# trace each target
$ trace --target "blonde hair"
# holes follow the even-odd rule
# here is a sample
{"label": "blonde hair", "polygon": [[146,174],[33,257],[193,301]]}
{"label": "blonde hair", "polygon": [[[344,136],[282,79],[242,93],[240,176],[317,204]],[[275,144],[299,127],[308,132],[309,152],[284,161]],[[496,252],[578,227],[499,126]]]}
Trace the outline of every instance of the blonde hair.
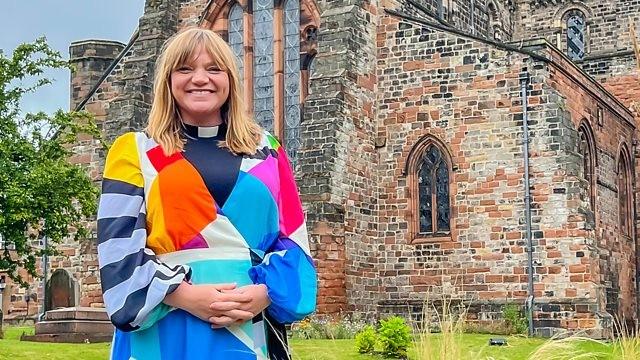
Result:
{"label": "blonde hair", "polygon": [[227,125],[226,141],[219,144],[236,154],[255,154],[263,132],[259,125],[245,113],[243,98],[238,69],[233,52],[226,42],[217,34],[211,30],[193,27],[184,30],[171,37],[165,44],[156,65],[154,84],[154,96],[147,126],[145,130],[149,136],[162,146],[164,154],[168,155],[184,150],[185,141],[182,136],[181,123],[175,101],[171,92],[170,76],[172,72],[187,62],[193,57],[200,46],[204,48],[212,58],[216,66],[227,73],[229,78],[229,97],[221,109],[223,118]]}

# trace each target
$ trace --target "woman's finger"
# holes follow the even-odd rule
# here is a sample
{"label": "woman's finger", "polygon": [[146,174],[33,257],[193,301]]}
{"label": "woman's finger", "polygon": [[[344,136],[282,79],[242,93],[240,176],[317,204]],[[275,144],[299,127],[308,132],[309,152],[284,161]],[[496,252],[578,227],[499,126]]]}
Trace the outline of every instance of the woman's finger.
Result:
{"label": "woman's finger", "polygon": [[233,321],[240,320],[246,321],[252,319],[254,316],[254,314],[248,311],[247,311],[236,309],[232,310],[230,310],[222,313],[221,315],[233,319]]}
{"label": "woman's finger", "polygon": [[213,287],[217,289],[219,291],[227,290],[231,290],[235,289],[237,285],[234,283],[223,283],[219,284],[214,284]]}
{"label": "woman's finger", "polygon": [[250,294],[241,293],[237,292],[225,291],[214,294],[214,301],[219,302],[217,301],[226,302],[237,302],[242,303],[249,302],[253,299]]}
{"label": "woman's finger", "polygon": [[211,323],[215,326],[222,327],[232,324],[236,319],[231,318],[223,315],[224,316],[214,316],[209,318],[209,322]]}
{"label": "woman's finger", "polygon": [[227,311],[237,309],[239,309],[241,304],[242,303],[230,301],[215,301],[217,302],[213,302],[210,306],[210,309],[216,311]]}

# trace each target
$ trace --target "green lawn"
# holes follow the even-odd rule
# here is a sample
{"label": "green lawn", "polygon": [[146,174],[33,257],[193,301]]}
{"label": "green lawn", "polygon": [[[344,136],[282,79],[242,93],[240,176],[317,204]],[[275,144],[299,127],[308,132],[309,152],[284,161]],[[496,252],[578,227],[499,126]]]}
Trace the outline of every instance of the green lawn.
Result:
{"label": "green lawn", "polygon": [[[0,341],[0,360],[28,360],[45,359],[49,360],[64,359],[101,360],[108,359],[109,351],[109,345],[105,343],[95,344],[59,344],[24,342],[18,341],[22,332],[34,332],[32,327],[11,327],[5,329],[5,339]],[[461,359],[524,360],[546,341],[542,339],[532,339],[521,337],[507,337],[509,345],[502,347],[489,347],[488,342],[492,335],[476,334],[464,334],[458,343],[462,352]],[[356,352],[353,340],[291,340],[294,360],[366,360],[385,359],[381,356],[360,355]],[[578,350],[602,355],[591,359],[613,359],[611,346],[607,345],[588,343],[578,343]],[[412,348],[409,353],[411,359],[416,359],[417,349]],[[434,346],[432,353],[438,357],[440,350]],[[439,335],[433,335],[436,343]]]}
{"label": "green lawn", "polygon": [[4,339],[0,340],[0,360],[38,360],[42,359],[53,360],[73,359],[92,360],[104,360],[109,358],[109,343],[87,344],[61,344],[45,343],[25,342],[18,340],[23,332],[33,334],[33,327],[4,327]]}

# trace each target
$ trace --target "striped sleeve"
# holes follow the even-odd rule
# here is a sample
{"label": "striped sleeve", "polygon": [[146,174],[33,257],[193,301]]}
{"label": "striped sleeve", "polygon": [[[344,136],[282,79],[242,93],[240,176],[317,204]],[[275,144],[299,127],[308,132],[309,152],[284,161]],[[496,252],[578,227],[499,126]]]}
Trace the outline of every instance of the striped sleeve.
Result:
{"label": "striped sleeve", "polygon": [[249,274],[255,284],[266,284],[271,303],[267,310],[274,319],[281,323],[289,323],[300,320],[315,311],[317,291],[317,275],[310,252],[305,220],[297,189],[288,159],[283,147],[276,143],[276,149],[278,157],[278,173],[280,180],[280,190],[277,202],[279,210],[280,227],[278,239],[267,251],[262,263],[250,269]]}
{"label": "striped sleeve", "polygon": [[183,280],[189,280],[190,270],[188,266],[179,266],[171,267],[159,261],[153,252],[145,246],[147,238],[144,187],[137,146],[135,133],[128,133],[116,139],[107,156],[97,217],[98,245],[98,255],[103,296],[107,312],[113,324],[120,330],[131,331],[147,328],[169,311],[170,307],[163,303],[164,297],[174,291]]}

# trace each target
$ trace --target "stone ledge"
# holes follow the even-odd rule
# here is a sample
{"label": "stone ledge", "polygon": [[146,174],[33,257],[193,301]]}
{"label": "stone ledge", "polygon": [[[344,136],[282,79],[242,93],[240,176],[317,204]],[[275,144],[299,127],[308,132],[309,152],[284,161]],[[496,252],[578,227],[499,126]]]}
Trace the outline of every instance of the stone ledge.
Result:
{"label": "stone ledge", "polygon": [[104,308],[78,307],[74,307],[70,308],[66,308],[47,311],[44,317],[44,321],[59,320],[88,320],[105,321],[109,321],[109,317]]}
{"label": "stone ledge", "polygon": [[57,320],[55,321],[44,321],[35,324],[35,331],[36,335],[55,334],[65,334],[63,333],[71,334],[76,333],[80,334],[87,333],[111,333],[114,331],[114,327],[110,321],[80,320]]}

